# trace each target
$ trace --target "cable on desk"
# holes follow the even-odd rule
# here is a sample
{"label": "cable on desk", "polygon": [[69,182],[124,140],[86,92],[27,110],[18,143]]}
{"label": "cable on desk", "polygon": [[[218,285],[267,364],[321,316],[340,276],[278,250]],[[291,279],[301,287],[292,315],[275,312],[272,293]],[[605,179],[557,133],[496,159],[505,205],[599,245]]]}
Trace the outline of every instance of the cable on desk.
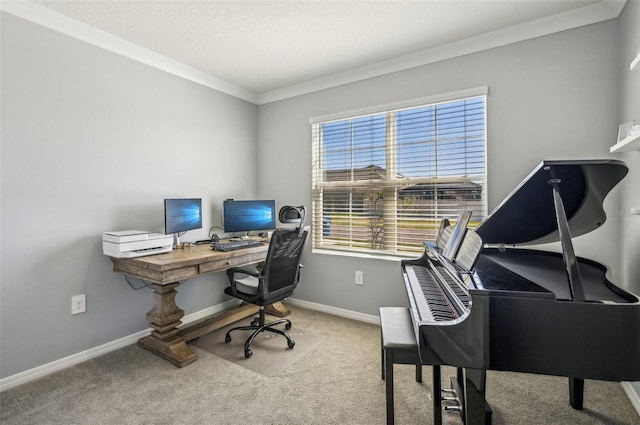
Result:
{"label": "cable on desk", "polygon": [[212,226],[209,230],[208,236],[209,234],[209,239],[212,240],[213,240],[215,235],[216,237],[218,236],[214,233],[214,229],[219,229],[223,231],[225,230],[221,227],[217,226]]}
{"label": "cable on desk", "polygon": [[129,279],[129,276],[125,274],[124,277],[127,282],[132,289],[137,291],[138,290],[145,288],[154,289],[150,284],[141,279],[137,279],[141,282],[142,282],[143,286],[137,287],[137,289]]}
{"label": "cable on desk", "polygon": [[[144,285],[136,288],[133,284],[129,279],[129,276],[125,274],[124,277],[127,282],[132,289],[137,291],[146,287],[146,288],[151,289],[155,291],[155,287],[150,283],[143,280],[144,279],[136,278]],[[185,280],[178,282],[178,286],[187,281]]]}

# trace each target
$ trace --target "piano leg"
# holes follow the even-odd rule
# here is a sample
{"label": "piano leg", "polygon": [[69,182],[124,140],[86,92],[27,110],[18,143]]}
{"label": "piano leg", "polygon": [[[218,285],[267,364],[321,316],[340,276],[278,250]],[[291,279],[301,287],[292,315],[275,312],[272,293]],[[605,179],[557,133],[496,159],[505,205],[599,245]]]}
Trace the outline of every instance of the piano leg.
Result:
{"label": "piano leg", "polygon": [[486,370],[482,369],[467,369],[463,369],[464,389],[464,402],[463,406],[464,412],[464,421],[465,425],[490,425],[492,413],[486,402]]}
{"label": "piano leg", "polygon": [[433,376],[433,380],[432,391],[434,399],[433,398],[434,418],[434,425],[442,425],[442,397],[441,374],[441,367],[438,365],[433,365],[432,370]]}
{"label": "piano leg", "polygon": [[393,352],[391,351],[386,353],[385,354],[385,369],[384,374],[385,380],[386,408],[386,413],[387,425],[394,425],[394,408],[393,373]]}
{"label": "piano leg", "polygon": [[577,410],[582,410],[583,408],[584,379],[579,378],[575,378],[569,377],[569,389],[570,403],[573,408]]}

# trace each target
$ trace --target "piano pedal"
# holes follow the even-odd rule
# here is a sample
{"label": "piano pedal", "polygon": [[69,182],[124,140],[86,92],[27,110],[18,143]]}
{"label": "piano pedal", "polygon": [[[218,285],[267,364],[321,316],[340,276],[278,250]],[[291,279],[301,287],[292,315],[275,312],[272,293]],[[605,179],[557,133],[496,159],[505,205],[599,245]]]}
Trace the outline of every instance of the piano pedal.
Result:
{"label": "piano pedal", "polygon": [[442,407],[445,412],[457,412],[462,413],[462,404],[459,398],[455,389],[451,388],[442,388],[441,393]]}

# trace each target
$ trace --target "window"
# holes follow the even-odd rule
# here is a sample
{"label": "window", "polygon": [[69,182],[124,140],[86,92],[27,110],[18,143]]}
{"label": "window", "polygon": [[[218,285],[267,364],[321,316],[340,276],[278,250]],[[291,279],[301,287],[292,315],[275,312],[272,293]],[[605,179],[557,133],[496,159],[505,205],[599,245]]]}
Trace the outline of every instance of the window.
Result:
{"label": "window", "polygon": [[454,219],[460,210],[472,210],[471,226],[477,225],[487,214],[486,189],[486,121],[485,108],[487,87],[415,101],[410,105],[394,105],[358,113],[312,119],[313,158],[312,177],[313,202],[312,223],[314,229],[312,243],[314,249],[321,249],[391,255],[415,254],[424,250],[423,242],[435,239],[440,220],[445,217]]}

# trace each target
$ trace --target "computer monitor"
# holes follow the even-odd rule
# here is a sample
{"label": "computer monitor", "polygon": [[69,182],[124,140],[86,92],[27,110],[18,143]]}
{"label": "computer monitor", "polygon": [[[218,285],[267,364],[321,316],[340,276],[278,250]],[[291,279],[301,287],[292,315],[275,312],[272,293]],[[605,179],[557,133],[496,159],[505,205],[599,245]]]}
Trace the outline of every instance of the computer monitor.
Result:
{"label": "computer monitor", "polygon": [[164,199],[165,226],[165,234],[176,234],[177,237],[189,230],[202,228],[202,203],[200,198],[185,198],[181,199]]}
{"label": "computer monitor", "polygon": [[244,232],[267,230],[276,228],[276,221],[275,200],[225,200],[223,204],[223,224],[225,233]]}

